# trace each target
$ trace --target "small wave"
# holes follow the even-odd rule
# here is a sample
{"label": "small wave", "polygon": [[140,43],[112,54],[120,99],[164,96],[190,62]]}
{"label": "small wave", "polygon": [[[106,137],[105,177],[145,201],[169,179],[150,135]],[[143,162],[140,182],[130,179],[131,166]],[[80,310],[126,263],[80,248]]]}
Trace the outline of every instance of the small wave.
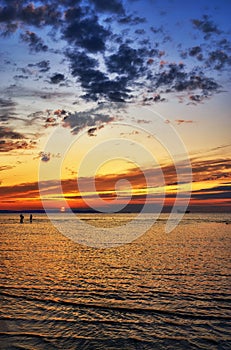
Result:
{"label": "small wave", "polygon": [[172,316],[180,318],[189,319],[212,320],[227,321],[231,321],[231,316],[222,315],[224,316],[216,315],[210,315],[212,314],[207,315],[200,313],[196,313],[167,310],[153,308],[141,307],[140,308],[136,307],[128,307],[121,305],[116,305],[110,304],[110,305],[95,303],[87,303],[75,302],[68,300],[64,300],[57,298],[53,299],[49,298],[42,299],[37,297],[33,297],[22,295],[11,294],[0,292],[3,295],[9,298],[24,299],[31,301],[37,301],[41,303],[46,303],[58,305],[69,306],[76,308],[95,309],[107,311],[114,311],[126,313],[145,314],[155,314]]}

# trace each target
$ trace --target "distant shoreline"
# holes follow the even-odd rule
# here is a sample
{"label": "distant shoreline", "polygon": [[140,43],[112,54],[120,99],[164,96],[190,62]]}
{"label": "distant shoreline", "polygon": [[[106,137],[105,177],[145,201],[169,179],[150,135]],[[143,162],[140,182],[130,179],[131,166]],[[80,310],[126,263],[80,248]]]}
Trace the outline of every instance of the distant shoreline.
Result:
{"label": "distant shoreline", "polygon": [[[0,214],[18,214],[22,213],[27,214],[37,214],[56,213],[65,214],[73,212],[74,213],[85,214],[103,214],[106,212],[101,212],[100,210],[88,209],[69,209],[62,213],[59,209],[54,209],[46,210],[42,209],[38,210],[31,210],[27,209],[25,210],[0,210]],[[191,212],[186,214],[189,215],[199,213],[212,213],[217,214],[221,213],[222,214],[224,213],[231,214],[231,212],[230,208],[210,208],[206,210],[203,208],[192,208],[194,209],[189,211]],[[105,214],[135,214],[140,213],[141,210],[126,210],[126,208],[123,208],[125,209],[117,212],[111,212],[109,211]],[[169,214],[172,210],[168,208],[163,208],[164,209],[160,212],[164,214],[164,213]],[[158,213],[158,211],[150,211],[143,212],[149,214],[154,213]],[[182,214],[181,212],[177,212],[176,214]]]}

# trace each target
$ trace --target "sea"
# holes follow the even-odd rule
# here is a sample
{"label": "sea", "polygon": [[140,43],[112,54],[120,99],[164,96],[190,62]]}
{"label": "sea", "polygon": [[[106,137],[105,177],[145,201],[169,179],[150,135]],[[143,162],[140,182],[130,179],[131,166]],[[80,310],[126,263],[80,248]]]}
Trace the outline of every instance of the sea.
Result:
{"label": "sea", "polygon": [[[124,350],[143,349],[161,350],[200,349],[231,349],[231,263],[230,259],[231,243],[231,214],[188,213],[172,232],[166,232],[165,228],[169,214],[162,214],[148,230],[134,240],[125,244],[99,248],[75,242],[64,235],[45,214],[33,214],[33,222],[29,223],[29,214],[25,214],[24,224],[19,224],[19,214],[0,214],[0,311],[1,315],[0,328],[0,349],[18,350],[22,349],[35,350],[54,349],[71,350],[92,349],[109,350],[120,349]],[[120,228],[127,221],[131,220],[134,214],[124,214],[81,214],[80,220],[87,221],[90,225],[100,227],[112,226]],[[143,225],[144,221],[140,220],[137,225]],[[68,221],[68,217],[59,218]]]}

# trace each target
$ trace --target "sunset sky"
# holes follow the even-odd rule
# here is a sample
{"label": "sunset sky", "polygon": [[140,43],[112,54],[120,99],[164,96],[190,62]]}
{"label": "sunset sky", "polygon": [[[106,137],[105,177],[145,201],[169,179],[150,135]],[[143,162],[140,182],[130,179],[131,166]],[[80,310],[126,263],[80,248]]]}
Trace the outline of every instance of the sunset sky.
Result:
{"label": "sunset sky", "polygon": [[[0,0],[0,58],[1,62],[0,129],[0,210],[25,210],[42,208],[41,196],[49,208],[83,208],[90,206],[97,208],[119,208],[130,202],[134,207],[147,201],[151,204],[173,206],[177,192],[183,203],[192,184],[192,191],[189,206],[191,210],[214,210],[230,211],[231,197],[231,139],[230,135],[231,125],[231,28],[230,24],[231,0],[202,0],[198,1],[166,0],[44,0],[38,1],[16,0]],[[192,182],[189,176],[192,168]]]}

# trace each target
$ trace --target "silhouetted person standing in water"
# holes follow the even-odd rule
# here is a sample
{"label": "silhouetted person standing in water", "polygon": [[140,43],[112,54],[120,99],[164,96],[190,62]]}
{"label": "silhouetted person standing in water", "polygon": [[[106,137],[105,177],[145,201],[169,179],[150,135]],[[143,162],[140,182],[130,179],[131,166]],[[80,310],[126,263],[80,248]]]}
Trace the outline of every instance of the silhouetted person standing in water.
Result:
{"label": "silhouetted person standing in water", "polygon": [[20,214],[20,223],[23,223],[24,219],[24,218],[23,214]]}
{"label": "silhouetted person standing in water", "polygon": [[31,213],[30,216],[30,223],[32,223],[33,217]]}

